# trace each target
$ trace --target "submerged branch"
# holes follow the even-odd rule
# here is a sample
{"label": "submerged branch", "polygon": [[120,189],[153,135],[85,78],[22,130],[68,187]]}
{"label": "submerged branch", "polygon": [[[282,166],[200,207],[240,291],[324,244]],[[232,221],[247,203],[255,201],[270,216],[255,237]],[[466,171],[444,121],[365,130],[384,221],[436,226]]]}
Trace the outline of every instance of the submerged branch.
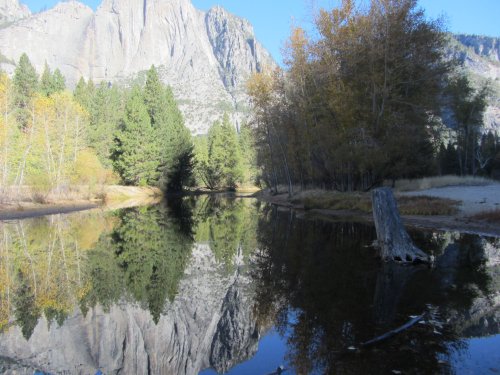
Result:
{"label": "submerged branch", "polygon": [[365,342],[360,344],[360,347],[366,347],[377,343],[385,340],[412,327],[412,326],[416,324],[424,318],[425,314],[425,313],[418,316],[414,317],[410,320],[401,326],[383,334]]}

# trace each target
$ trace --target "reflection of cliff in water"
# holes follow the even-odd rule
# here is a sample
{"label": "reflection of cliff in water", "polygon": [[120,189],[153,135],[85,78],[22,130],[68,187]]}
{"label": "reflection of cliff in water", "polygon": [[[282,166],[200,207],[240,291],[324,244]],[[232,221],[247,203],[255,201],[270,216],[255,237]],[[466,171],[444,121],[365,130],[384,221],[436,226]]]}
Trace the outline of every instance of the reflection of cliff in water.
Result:
{"label": "reflection of cliff in water", "polygon": [[50,325],[45,318],[40,319],[29,340],[24,340],[20,327],[13,327],[1,337],[0,352],[4,356],[17,359],[22,358],[21,365],[58,373],[64,372],[88,374],[99,368],[106,374],[116,373],[137,374],[159,373],[166,374],[195,374],[206,367],[213,367],[222,372],[233,365],[250,357],[256,350],[260,332],[253,317],[251,301],[252,292],[248,277],[239,270],[225,277],[221,264],[217,263],[208,245],[195,245],[189,264],[179,285],[177,295],[173,303],[167,303],[164,313],[156,325],[150,312],[135,304],[121,303],[114,305],[106,312],[99,306],[89,309],[85,317],[78,311],[67,318],[62,326]]}
{"label": "reflection of cliff in water", "polygon": [[[253,289],[247,271],[251,261],[249,255],[255,233],[253,206],[242,201],[226,200],[217,204],[223,206],[214,212],[212,207],[215,203],[200,199],[197,204],[187,199],[160,206],[121,210],[113,216],[113,226],[92,241],[81,258],[77,268],[74,261],[66,269],[70,275],[79,275],[65,280],[63,267],[61,274],[61,287],[74,297],[66,301],[59,319],[54,320],[45,305],[40,302],[41,269],[35,269],[31,279],[31,273],[23,272],[17,278],[24,281],[26,316],[20,316],[15,306],[10,306],[11,315],[0,342],[0,370],[32,373],[34,368],[53,373],[93,373],[99,368],[105,373],[135,373],[194,374],[210,366],[221,373],[254,355],[261,332],[253,313]],[[59,216],[43,228],[51,237],[57,227],[76,221],[84,224],[84,216]],[[43,259],[47,252],[47,242],[42,242],[40,250],[28,249],[27,255],[20,251],[18,257],[29,263],[29,258]],[[66,243],[82,243],[70,230],[71,235],[63,236],[57,240]],[[17,234],[14,226],[3,228],[10,234]],[[11,277],[19,266],[9,263]],[[51,297],[57,289],[52,285],[46,295]]]}

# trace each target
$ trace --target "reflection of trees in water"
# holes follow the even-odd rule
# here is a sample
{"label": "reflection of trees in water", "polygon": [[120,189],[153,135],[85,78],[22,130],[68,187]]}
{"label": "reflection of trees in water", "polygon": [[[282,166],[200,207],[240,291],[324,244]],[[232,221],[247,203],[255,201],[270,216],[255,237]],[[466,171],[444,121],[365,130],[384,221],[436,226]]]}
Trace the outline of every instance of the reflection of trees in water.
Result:
{"label": "reflection of trees in water", "polygon": [[156,323],[159,319],[167,299],[172,302],[190,256],[193,242],[209,242],[216,259],[228,268],[234,267],[234,258],[239,249],[244,253],[251,248],[248,243],[255,232],[251,223],[256,221],[256,216],[249,214],[249,205],[241,200],[204,197],[197,199],[190,197],[169,200],[163,205],[122,210],[118,215],[119,221],[111,236],[104,236],[95,248],[89,254],[87,271],[92,284],[82,306],[84,312],[89,307],[99,303],[108,308],[126,294],[149,309]]}
{"label": "reflection of trees in water", "polygon": [[85,292],[86,284],[82,276],[82,270],[87,251],[94,246],[101,232],[109,229],[112,223],[106,216],[94,212],[69,215],[56,215],[28,220],[23,220],[0,224],[0,305],[0,330],[8,326],[14,320],[20,325],[26,338],[30,337],[38,319],[43,313],[49,322],[55,321],[61,324],[73,308],[79,296]]}
{"label": "reflection of trees in water", "polygon": [[225,265],[227,272],[232,272],[237,262],[234,256],[247,257],[255,249],[256,245],[255,234],[258,215],[256,206],[254,201],[249,199],[235,199],[216,195],[201,197],[199,200],[196,209],[196,218],[197,222],[195,238],[197,243],[209,243],[212,251],[219,262]]}
{"label": "reflection of trees in water", "polygon": [[248,200],[222,199],[215,197],[185,197],[166,201],[162,205],[121,210],[112,215],[93,212],[59,215],[21,221],[0,225],[0,329],[5,328],[15,320],[21,326],[26,337],[30,336],[39,318],[43,313],[49,322],[55,321],[60,325],[78,304],[83,312],[99,303],[107,309],[124,297],[139,303],[150,311],[157,323],[167,300],[173,301],[191,253],[194,239],[209,243],[218,261],[226,267],[227,271],[234,271],[238,254],[244,258],[255,248],[255,225],[257,218],[253,204]]}
{"label": "reflection of trees in water", "polygon": [[87,273],[92,284],[82,303],[83,310],[98,303],[108,308],[126,294],[149,309],[156,324],[162,312],[167,299],[172,301],[177,293],[177,288],[184,271],[193,243],[191,201],[182,199],[176,199],[161,205],[129,209],[124,209],[118,213],[119,222],[110,237],[104,236],[95,248],[89,253]]}
{"label": "reflection of trees in water", "polygon": [[[491,282],[482,259],[476,255],[482,251],[478,237],[464,236],[463,240],[447,247],[434,269],[423,267],[408,268],[389,264],[381,264],[373,257],[373,250],[369,246],[375,237],[373,227],[363,224],[314,221],[295,219],[293,212],[279,212],[273,207],[262,218],[258,227],[258,236],[261,250],[258,267],[254,275],[257,285],[257,313],[262,321],[273,315],[280,332],[287,334],[289,345],[289,361],[299,373],[319,372],[324,373],[387,373],[394,369],[420,373],[431,373],[447,371],[438,361],[454,347],[461,348],[461,343],[454,338],[453,329],[445,329],[436,334],[431,325],[418,325],[386,342],[354,354],[346,354],[346,348],[357,345],[407,321],[409,315],[418,314],[428,310],[427,304],[438,306],[443,320],[448,317],[450,309],[467,310],[478,295],[489,295]],[[438,240],[432,245],[436,254],[443,253],[440,247],[445,242]],[[416,241],[424,245],[429,238],[421,238]]]}
{"label": "reflection of trees in water", "polygon": [[[194,207],[189,197],[186,201],[187,210],[178,202],[156,207],[123,210],[113,214],[113,229],[101,235],[82,258],[81,267],[82,288],[75,299],[84,314],[72,310],[71,320],[57,330],[46,331],[44,321],[39,322],[29,343],[22,340],[17,350],[11,350],[13,342],[19,342],[20,330],[11,330],[3,335],[2,354],[23,364],[34,363],[46,371],[56,368],[72,373],[76,369],[92,369],[98,366],[105,372],[132,372],[136,369],[147,369],[154,373],[195,373],[203,367],[209,366],[223,372],[255,354],[261,331],[254,318],[253,307],[254,289],[247,271],[251,266],[252,256],[245,258],[255,240],[256,209],[250,200],[212,201],[201,200]],[[17,317],[19,323],[31,330],[37,324],[39,310],[33,303],[34,288],[30,282],[29,288],[19,288],[18,303],[27,314]],[[226,254],[232,266],[223,266],[224,256],[215,256],[210,246],[215,246],[221,254]],[[218,208],[205,206],[207,214],[200,203],[208,205],[223,204],[223,211],[216,215]],[[195,236],[205,242],[191,248]],[[178,289],[178,299],[172,303],[165,303],[167,299],[173,298]],[[30,273],[21,276],[29,281]],[[207,238],[201,237],[206,227]],[[92,334],[97,326],[100,334]],[[177,214],[170,213],[174,206]],[[153,319],[157,321],[156,328],[152,323]],[[166,315],[159,319],[164,309]]]}

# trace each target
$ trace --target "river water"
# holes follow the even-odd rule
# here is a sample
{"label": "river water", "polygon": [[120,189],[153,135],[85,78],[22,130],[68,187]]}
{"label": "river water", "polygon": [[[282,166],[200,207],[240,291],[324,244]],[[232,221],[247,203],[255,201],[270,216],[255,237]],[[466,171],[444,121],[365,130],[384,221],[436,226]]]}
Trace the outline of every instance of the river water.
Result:
{"label": "river water", "polygon": [[[14,221],[0,222],[0,374],[94,374],[100,371],[105,374],[273,374],[281,366],[284,374],[492,374],[500,372],[500,240],[458,233],[411,231],[412,238],[422,249],[437,256],[435,267],[384,264],[377,259],[371,244],[375,238],[374,228],[370,224],[310,218],[253,200],[216,196],[172,200],[153,206],[108,211],[97,210]],[[361,344],[403,325],[421,314],[420,322],[386,340],[365,347]]]}

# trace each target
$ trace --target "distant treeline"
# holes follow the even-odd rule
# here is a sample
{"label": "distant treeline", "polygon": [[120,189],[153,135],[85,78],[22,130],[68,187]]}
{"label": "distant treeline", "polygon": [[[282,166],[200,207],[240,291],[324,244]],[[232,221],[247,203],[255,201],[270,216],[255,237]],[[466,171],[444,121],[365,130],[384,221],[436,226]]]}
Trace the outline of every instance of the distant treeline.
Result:
{"label": "distant treeline", "polygon": [[187,187],[205,186],[211,189],[234,188],[245,182],[252,182],[256,174],[253,170],[253,147],[248,128],[242,126],[239,134],[227,115],[213,125],[208,136],[193,138],[185,124],[170,87],[162,83],[154,66],[148,72],[144,86],[122,87],[103,82],[97,85],[81,78],[73,92],[67,91],[64,77],[57,68],[53,73],[47,65],[39,78],[27,55],[22,54],[12,79],[2,72],[0,76],[0,182],[4,195],[19,193],[27,187],[32,190],[32,195],[41,199],[48,194],[63,192],[73,185],[97,186],[108,183],[123,183],[129,185],[155,185],[166,191],[180,191]]}
{"label": "distant treeline", "polygon": [[[294,186],[313,186],[344,191],[369,189],[388,180],[418,177],[440,173],[473,174],[487,175],[500,165],[500,146],[498,137],[492,134],[482,136],[483,115],[489,90],[488,83],[474,89],[464,74],[460,73],[456,62],[444,58],[447,36],[440,21],[428,20],[413,0],[372,0],[368,6],[358,5],[354,0],[344,0],[339,8],[321,11],[316,19],[317,38],[310,38],[302,28],[294,28],[286,46],[285,59],[286,69],[255,74],[248,83],[248,91],[252,99],[258,162],[265,182],[274,189],[279,185],[287,185],[290,193]],[[455,124],[452,133],[442,122],[442,109],[447,111]]]}

